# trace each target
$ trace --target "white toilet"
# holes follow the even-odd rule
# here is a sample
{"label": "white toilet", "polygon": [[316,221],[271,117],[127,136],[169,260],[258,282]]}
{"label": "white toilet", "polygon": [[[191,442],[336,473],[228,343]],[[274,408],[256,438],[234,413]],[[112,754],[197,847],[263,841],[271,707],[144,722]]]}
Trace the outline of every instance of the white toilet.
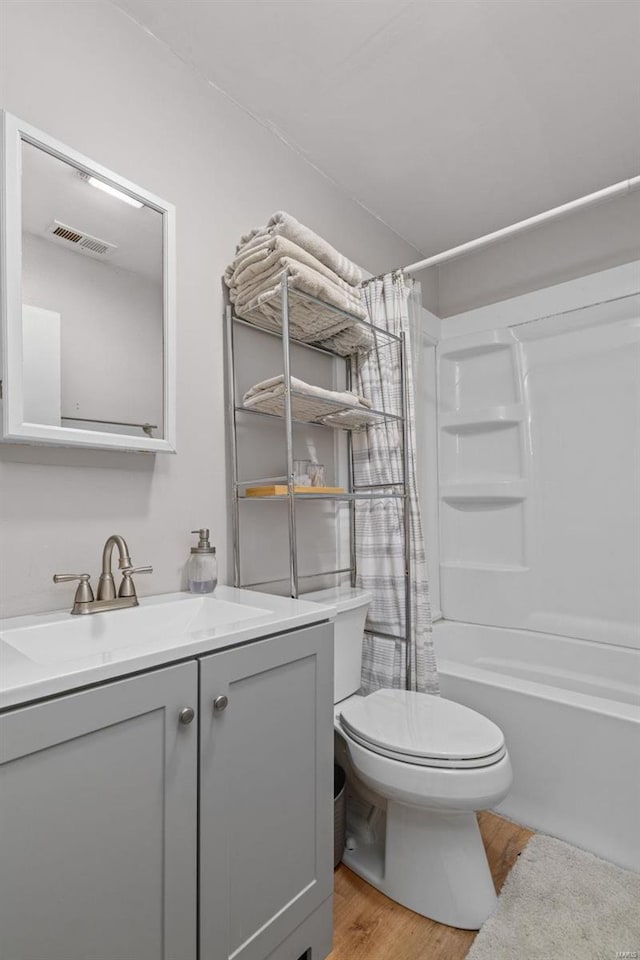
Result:
{"label": "white toilet", "polygon": [[307,594],[304,598],[336,607],[334,684],[336,761],[347,771],[347,843],[342,862],[392,899],[429,918],[459,928],[478,929],[495,907],[496,895],[474,811],[495,805],[505,797],[512,783],[511,765],[501,730],[484,716],[462,705],[437,697],[401,690],[379,690],[365,697],[355,695],[361,684],[362,635],[370,595],[362,590],[342,586]]}

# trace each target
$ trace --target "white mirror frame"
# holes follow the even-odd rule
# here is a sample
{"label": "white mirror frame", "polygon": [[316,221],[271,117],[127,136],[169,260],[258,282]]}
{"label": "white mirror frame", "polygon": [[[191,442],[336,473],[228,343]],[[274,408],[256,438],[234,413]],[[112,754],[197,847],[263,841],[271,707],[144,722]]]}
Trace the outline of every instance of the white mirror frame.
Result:
{"label": "white mirror frame", "polygon": [[[9,113],[2,111],[2,180],[0,192],[0,283],[1,371],[2,441],[74,447],[87,447],[157,453],[162,452],[175,453],[176,411],[176,374],[175,351],[176,329],[175,284],[175,207]],[[85,172],[103,179],[161,213],[163,222],[163,438],[150,438],[26,422],[24,416],[22,345],[22,260],[21,145],[24,140]]]}

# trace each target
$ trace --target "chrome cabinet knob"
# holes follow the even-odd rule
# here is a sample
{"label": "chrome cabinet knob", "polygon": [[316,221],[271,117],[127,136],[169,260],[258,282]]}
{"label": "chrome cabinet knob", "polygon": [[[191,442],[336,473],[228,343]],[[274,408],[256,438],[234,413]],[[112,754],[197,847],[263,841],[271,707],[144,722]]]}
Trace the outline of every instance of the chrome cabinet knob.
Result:
{"label": "chrome cabinet knob", "polygon": [[190,707],[186,707],[181,710],[179,714],[179,720],[181,724],[187,725],[191,723],[194,719],[195,713],[194,709]]}
{"label": "chrome cabinet knob", "polygon": [[219,713],[225,710],[228,704],[228,699],[226,695],[220,695],[214,699],[213,704],[213,709],[215,713]]}

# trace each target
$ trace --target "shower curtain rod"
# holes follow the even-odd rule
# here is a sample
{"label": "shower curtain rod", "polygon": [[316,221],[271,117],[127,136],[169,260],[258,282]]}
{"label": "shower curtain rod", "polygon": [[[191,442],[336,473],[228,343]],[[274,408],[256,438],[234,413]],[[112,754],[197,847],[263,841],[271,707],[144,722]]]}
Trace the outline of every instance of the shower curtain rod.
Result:
{"label": "shower curtain rod", "polygon": [[395,272],[414,273],[484,247],[490,244],[582,208],[632,191],[640,187],[640,176],[636,176],[556,207],[544,212],[449,249],[435,255],[409,265]]}

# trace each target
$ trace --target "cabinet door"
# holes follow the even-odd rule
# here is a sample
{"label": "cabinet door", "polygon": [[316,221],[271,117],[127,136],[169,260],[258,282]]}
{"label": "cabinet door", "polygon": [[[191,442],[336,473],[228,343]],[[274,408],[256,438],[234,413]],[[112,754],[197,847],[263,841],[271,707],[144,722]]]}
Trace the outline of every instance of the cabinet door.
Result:
{"label": "cabinet door", "polygon": [[8,712],[0,718],[0,957],[4,960],[196,960],[197,722],[185,724],[178,719],[181,708],[197,706],[197,665],[195,661]]}
{"label": "cabinet door", "polygon": [[[320,625],[210,656],[201,660],[200,932],[200,960],[261,960],[270,954],[309,914],[333,893],[333,625]],[[214,710],[214,702],[222,696],[229,700],[225,709]]]}

